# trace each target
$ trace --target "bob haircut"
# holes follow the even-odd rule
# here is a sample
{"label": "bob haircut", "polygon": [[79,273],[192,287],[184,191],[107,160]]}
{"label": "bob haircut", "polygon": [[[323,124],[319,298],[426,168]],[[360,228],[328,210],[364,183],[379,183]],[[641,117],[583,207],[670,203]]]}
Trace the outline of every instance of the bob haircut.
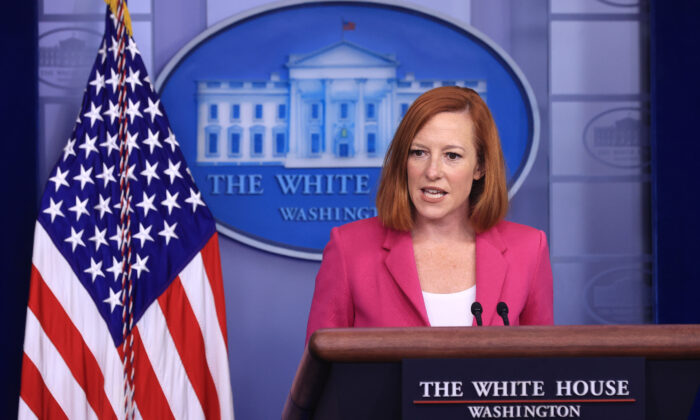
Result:
{"label": "bob haircut", "polygon": [[409,232],[413,227],[413,214],[415,210],[408,193],[407,176],[407,162],[412,141],[425,124],[436,114],[444,112],[464,112],[473,121],[477,166],[482,174],[481,178],[474,181],[469,197],[469,218],[473,228],[478,233],[488,230],[504,218],[508,209],[508,201],[505,170],[505,163],[496,126],[490,111],[478,94],[473,89],[451,86],[436,88],[426,92],[417,98],[407,111],[401,122],[389,147],[385,158],[376,200],[379,218],[385,227]]}

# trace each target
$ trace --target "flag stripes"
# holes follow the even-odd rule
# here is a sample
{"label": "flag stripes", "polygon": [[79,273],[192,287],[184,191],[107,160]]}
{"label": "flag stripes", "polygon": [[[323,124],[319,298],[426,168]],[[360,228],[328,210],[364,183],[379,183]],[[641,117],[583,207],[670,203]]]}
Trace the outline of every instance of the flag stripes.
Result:
{"label": "flag stripes", "polygon": [[[39,419],[31,410],[24,401],[20,399],[17,418],[20,420],[35,420]],[[45,413],[42,419],[65,419],[65,413],[61,412],[57,414],[53,414]],[[61,408],[56,405],[56,407]]]}
{"label": "flag stripes", "polygon": [[145,351],[152,363],[153,370],[159,382],[173,414],[177,419],[204,418],[204,412],[185,370],[167,326],[165,318],[159,304],[152,304],[144,314],[137,325]]}
{"label": "flag stripes", "polygon": [[150,419],[169,420],[175,418],[153,369],[151,362],[144,348],[138,328],[134,328],[132,332],[134,340],[133,347],[135,358],[134,363],[134,367],[137,373],[134,378],[135,392],[134,398],[137,410],[141,414],[144,419]]}
{"label": "flag stripes", "polygon": [[[25,418],[77,418],[124,419],[121,403],[123,396],[120,351],[113,346],[110,334],[86,291],[77,280],[67,261],[53,245],[42,225],[37,223],[35,231],[35,245],[25,341],[21,402],[27,409]],[[218,257],[218,246],[213,236],[201,253],[196,255],[158,300],[158,304],[151,305],[134,329],[135,379],[135,400],[139,414],[146,418],[168,419],[211,418],[233,418],[226,352],[226,343],[222,328],[219,307],[207,273],[217,273],[217,268],[206,267],[205,257],[212,261]],[[52,275],[43,274],[49,267]]]}
{"label": "flag stripes", "polygon": [[95,358],[88,348],[70,319],[63,310],[53,294],[44,283],[35,267],[32,267],[32,279],[28,307],[36,317],[44,333],[53,344],[71,372],[73,377],[85,393],[88,402],[94,411],[103,419],[117,419],[115,412],[119,412],[119,407],[112,406],[104,390],[104,377]]}
{"label": "flag stripes", "polygon": [[207,418],[220,419],[220,408],[215,386],[205,358],[201,357],[205,352],[205,344],[202,335],[194,333],[200,331],[197,321],[178,277],[171,284],[168,290],[160,296],[158,300],[180,359]]}
{"label": "flag stripes", "polygon": [[36,365],[24,353],[22,366],[23,376],[20,393],[21,397],[20,402],[20,407],[18,413],[18,419],[30,419],[34,418],[49,419],[68,419],[58,403],[47,388]]}
{"label": "flag stripes", "polygon": [[[216,309],[216,314],[226,348],[228,348],[227,331],[225,309],[225,299],[220,261],[220,254],[218,244],[218,232],[214,234],[200,252],[202,258],[202,262],[208,279],[211,290],[213,292],[214,306]],[[207,308],[212,307],[207,304]]]}
{"label": "flag stripes", "polygon": [[[105,381],[104,390],[120,419],[124,419],[123,410],[115,407],[122,407],[123,395],[122,363],[120,355],[114,345],[110,334],[94,304],[90,304],[92,298],[78,280],[65,258],[54,246],[42,224],[37,222],[35,226],[35,236],[33,256],[33,266],[42,282],[50,291],[59,303],[61,310],[77,330],[82,340],[95,358],[101,368]],[[25,334],[25,348],[29,344]],[[61,316],[51,312],[48,316]]]}
{"label": "flag stripes", "polygon": [[[194,313],[195,318],[200,324],[204,339],[208,345],[205,350],[206,361],[213,378],[220,401],[220,409],[222,418],[233,418],[231,392],[225,392],[230,386],[227,367],[228,361],[226,349],[227,345],[222,331],[226,331],[223,303],[223,288],[216,294],[212,289],[214,284],[223,284],[220,280],[212,281],[210,276],[221,277],[217,242],[213,238],[203,249],[200,255],[195,256],[191,262],[180,272],[180,280]],[[224,321],[223,326],[220,322],[223,316]],[[209,281],[200,281],[204,277]]]}
{"label": "flag stripes", "polygon": [[47,390],[57,402],[68,418],[73,419],[98,419],[97,415],[89,404],[85,404],[86,398],[84,391],[75,380],[68,366],[51,341],[44,333],[37,319],[31,311],[27,311],[25,334],[25,339],[29,339],[32,345],[27,345],[25,340],[24,354],[33,362],[44,381]]}

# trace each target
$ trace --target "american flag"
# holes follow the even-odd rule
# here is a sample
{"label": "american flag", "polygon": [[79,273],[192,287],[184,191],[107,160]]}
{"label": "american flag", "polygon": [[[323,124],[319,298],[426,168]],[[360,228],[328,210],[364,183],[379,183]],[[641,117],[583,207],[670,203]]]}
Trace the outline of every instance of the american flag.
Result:
{"label": "american flag", "polygon": [[41,203],[35,232],[30,292],[26,322],[19,418],[97,418],[101,419],[148,418],[234,418],[228,364],[223,286],[215,221],[192,178],[133,38],[125,33],[124,10],[107,8],[105,33],[92,69],[75,128],[49,178]]}
{"label": "american flag", "polygon": [[356,24],[354,23],[355,22],[342,20],[342,30],[344,31],[348,31],[355,30],[356,28]]}

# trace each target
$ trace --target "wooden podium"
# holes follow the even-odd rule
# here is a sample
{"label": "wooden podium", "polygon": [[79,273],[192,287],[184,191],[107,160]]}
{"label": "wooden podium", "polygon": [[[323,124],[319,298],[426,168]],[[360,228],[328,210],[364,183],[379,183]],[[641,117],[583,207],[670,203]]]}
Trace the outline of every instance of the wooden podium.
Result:
{"label": "wooden podium", "polygon": [[398,328],[348,329],[320,330],[313,334],[303,355],[282,414],[282,419],[401,419],[401,360],[406,359],[496,358],[619,357],[645,357],[646,391],[646,419],[661,419],[688,418],[700,385],[700,325],[592,325],[588,326],[562,326]]}

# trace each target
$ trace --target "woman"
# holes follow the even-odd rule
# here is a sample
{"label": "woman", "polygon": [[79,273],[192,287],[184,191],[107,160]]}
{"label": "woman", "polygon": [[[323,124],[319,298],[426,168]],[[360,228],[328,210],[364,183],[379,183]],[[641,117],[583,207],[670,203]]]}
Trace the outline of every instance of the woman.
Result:
{"label": "woman", "polygon": [[377,196],[378,217],[358,221],[333,229],[317,278],[307,329],[307,341],[312,333],[319,328],[472,325],[471,304],[476,300],[483,306],[483,325],[503,325],[495,310],[499,301],[508,304],[510,324],[552,324],[552,277],[546,238],[543,232],[526,226],[504,221],[508,203],[504,160],[496,127],[490,112],[477,93],[468,88],[442,87],[424,93],[412,104],[399,126],[386,156]]}

